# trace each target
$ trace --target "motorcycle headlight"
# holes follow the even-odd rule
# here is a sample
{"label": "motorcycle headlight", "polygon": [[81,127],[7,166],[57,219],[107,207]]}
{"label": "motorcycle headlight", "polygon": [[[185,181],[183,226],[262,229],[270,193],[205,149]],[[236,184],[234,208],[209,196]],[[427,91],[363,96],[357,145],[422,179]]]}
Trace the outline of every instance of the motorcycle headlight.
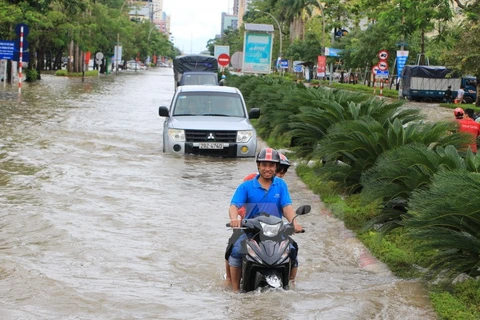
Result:
{"label": "motorcycle headlight", "polygon": [[253,135],[253,131],[251,130],[245,130],[243,131],[237,131],[237,135],[236,140],[237,143],[245,143],[249,141],[252,137]]}
{"label": "motorcycle headlight", "polygon": [[185,140],[185,131],[181,129],[168,129],[168,134],[171,139],[175,141],[182,142],[186,141]]}
{"label": "motorcycle headlight", "polygon": [[251,247],[247,242],[246,247],[248,255],[254,259],[257,262],[261,264],[262,264],[262,260],[260,258]]}
{"label": "motorcycle headlight", "polygon": [[263,234],[268,237],[273,237],[277,236],[281,225],[281,222],[278,223],[274,225],[267,224],[262,222],[260,222],[260,224],[262,228]]}

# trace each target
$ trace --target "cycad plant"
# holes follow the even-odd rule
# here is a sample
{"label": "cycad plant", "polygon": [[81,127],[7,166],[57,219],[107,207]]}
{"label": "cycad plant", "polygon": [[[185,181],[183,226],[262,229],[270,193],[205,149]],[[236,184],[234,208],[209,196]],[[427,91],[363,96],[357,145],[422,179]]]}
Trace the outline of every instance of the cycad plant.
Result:
{"label": "cycad plant", "polygon": [[426,189],[430,184],[435,173],[442,171],[449,171],[459,169],[475,172],[479,172],[480,166],[480,155],[475,157],[471,152],[464,160],[458,153],[454,146],[438,147],[434,150],[421,143],[412,143],[388,151],[381,155],[373,167],[363,173],[360,182],[363,187],[360,197],[364,203],[379,201],[380,205],[379,214],[365,225],[365,230],[375,226],[380,233],[387,233],[400,226],[403,217],[408,216],[407,207],[409,199],[413,191]]}
{"label": "cycad plant", "polygon": [[430,147],[453,145],[459,147],[464,143],[464,135],[449,133],[455,124],[450,122],[425,123],[421,122],[414,122],[404,125],[400,119],[396,118],[391,122],[383,124],[369,116],[365,116],[358,120],[344,121],[334,126],[320,142],[316,153],[326,161],[325,165],[319,169],[319,173],[323,175],[328,179],[338,182],[348,193],[356,193],[362,190],[361,178],[362,174],[373,166],[379,157],[385,152],[407,144],[420,143]]}
{"label": "cycad plant", "polygon": [[257,84],[257,86],[254,91],[252,91],[248,99],[250,105],[260,108],[261,112],[261,116],[257,125],[257,130],[264,140],[269,139],[272,133],[280,122],[287,122],[289,117],[294,111],[284,107],[283,106],[282,102],[287,95],[294,95],[297,90],[294,86],[294,84],[266,84],[262,82]]}
{"label": "cycad plant", "polygon": [[423,118],[420,114],[419,110],[402,108],[402,102],[389,103],[362,94],[354,93],[342,90],[333,90],[326,88],[318,88],[321,94],[319,98],[309,104],[306,104],[299,109],[300,112],[291,117],[290,125],[291,130],[289,134],[295,139],[297,146],[295,150],[299,155],[308,159],[314,158],[320,142],[332,126],[348,120],[357,120],[367,116],[384,125],[397,118],[403,125],[413,121],[419,121]]}
{"label": "cycad plant", "polygon": [[429,267],[433,274],[440,273],[444,276],[453,277],[462,273],[475,277],[480,276],[480,174],[463,170],[441,171],[433,177],[432,183],[428,189],[414,191],[409,202],[409,217],[402,222],[408,229],[409,235],[414,239],[418,240],[417,250],[427,252]]}

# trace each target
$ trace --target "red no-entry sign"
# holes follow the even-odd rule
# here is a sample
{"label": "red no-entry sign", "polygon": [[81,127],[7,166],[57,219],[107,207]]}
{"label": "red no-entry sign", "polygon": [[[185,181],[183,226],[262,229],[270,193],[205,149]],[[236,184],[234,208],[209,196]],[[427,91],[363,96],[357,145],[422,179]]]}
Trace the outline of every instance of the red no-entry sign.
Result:
{"label": "red no-entry sign", "polygon": [[230,63],[230,58],[228,54],[222,53],[224,54],[220,54],[217,59],[220,66],[224,67],[229,65]]}

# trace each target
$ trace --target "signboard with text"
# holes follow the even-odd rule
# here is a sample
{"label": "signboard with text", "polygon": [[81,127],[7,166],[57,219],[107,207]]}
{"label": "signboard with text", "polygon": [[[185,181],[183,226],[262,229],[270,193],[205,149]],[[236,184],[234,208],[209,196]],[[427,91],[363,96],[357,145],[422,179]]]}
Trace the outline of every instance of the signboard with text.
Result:
{"label": "signboard with text", "polygon": [[341,49],[332,48],[326,47],[325,50],[325,56],[332,57],[339,57],[339,55],[341,51]]}
{"label": "signboard with text", "polygon": [[317,76],[320,77],[324,77],[326,74],[326,56],[318,56],[317,59]]}
{"label": "signboard with text", "polygon": [[15,41],[10,41],[0,40],[0,60],[13,60],[15,48]]}
{"label": "signboard with text", "polygon": [[281,59],[279,64],[280,68],[284,69],[288,69],[288,65],[289,66],[288,60],[284,59],[282,61]]}
{"label": "signboard with text", "polygon": [[244,49],[243,66],[242,71],[245,73],[249,73],[270,74],[271,72],[272,49],[273,35],[269,33],[249,32],[245,32],[244,45]]}
{"label": "signboard with text", "polygon": [[397,76],[400,77],[401,77],[402,72],[408,58],[409,52],[410,51],[400,50],[398,51],[397,52]]}
{"label": "signboard with text", "polygon": [[389,75],[389,74],[388,70],[376,70],[376,74],[375,77],[379,79],[388,79]]}
{"label": "signboard with text", "polygon": [[214,57],[218,59],[219,55],[224,54],[230,55],[230,46],[226,45],[214,45]]}

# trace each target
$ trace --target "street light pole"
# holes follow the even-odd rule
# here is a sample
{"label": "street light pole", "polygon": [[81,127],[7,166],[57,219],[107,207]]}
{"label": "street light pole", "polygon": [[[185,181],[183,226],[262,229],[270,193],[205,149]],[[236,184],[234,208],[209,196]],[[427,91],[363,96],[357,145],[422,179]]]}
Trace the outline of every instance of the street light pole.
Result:
{"label": "street light pole", "polygon": [[320,6],[322,13],[322,26],[323,30],[322,33],[322,55],[325,56],[325,14],[323,5],[320,3],[317,4]]}
{"label": "street light pole", "polygon": [[279,60],[281,60],[282,56],[282,33],[280,25],[277,19],[271,14],[267,12],[259,10],[260,9],[254,9],[254,11],[261,12],[266,14],[270,16],[276,22],[279,32],[280,45],[279,56]]}

